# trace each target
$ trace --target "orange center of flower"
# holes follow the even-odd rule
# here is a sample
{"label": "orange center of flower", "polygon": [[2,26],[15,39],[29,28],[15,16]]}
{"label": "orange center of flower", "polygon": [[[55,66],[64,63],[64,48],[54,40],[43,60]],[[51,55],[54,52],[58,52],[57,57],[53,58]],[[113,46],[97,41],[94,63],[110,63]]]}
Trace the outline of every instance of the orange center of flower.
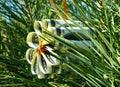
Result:
{"label": "orange center of flower", "polygon": [[42,39],[40,40],[39,41],[39,46],[36,50],[37,53],[40,54],[43,52],[46,52],[47,50],[47,49],[43,43],[44,40]]}

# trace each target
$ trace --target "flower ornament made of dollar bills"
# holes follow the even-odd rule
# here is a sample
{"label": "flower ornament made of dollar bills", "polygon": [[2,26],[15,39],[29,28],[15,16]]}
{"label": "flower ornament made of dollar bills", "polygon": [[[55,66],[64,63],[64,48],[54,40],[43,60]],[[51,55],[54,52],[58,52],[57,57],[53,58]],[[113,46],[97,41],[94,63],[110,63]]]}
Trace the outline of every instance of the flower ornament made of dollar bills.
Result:
{"label": "flower ornament made of dollar bills", "polygon": [[57,55],[53,50],[53,49],[48,46],[48,42],[46,41],[42,38],[40,37],[42,36],[41,25],[40,27],[41,23],[39,22],[35,22],[34,25],[35,32],[30,32],[27,36],[27,44],[32,48],[29,48],[26,52],[26,58],[29,64],[31,64],[31,70],[32,74],[37,75],[40,79],[49,77],[52,78],[53,78],[54,74],[60,74],[61,72],[61,62],[57,59],[51,55],[49,54],[51,53]]}
{"label": "flower ornament made of dollar bills", "polygon": [[[38,76],[38,78],[43,79],[41,78],[51,77],[51,78],[55,75],[53,74],[57,74],[61,73],[61,64],[60,60],[57,59],[51,55],[50,55],[51,53],[57,56],[58,56],[56,52],[55,54],[55,50],[52,49],[47,41],[47,39],[49,40],[54,43],[55,42],[55,45],[59,46],[59,43],[56,42],[51,37],[48,39],[49,36],[45,34],[45,32],[46,30],[50,32],[66,39],[69,40],[69,41],[77,44],[80,45],[81,49],[83,47],[85,49],[89,49],[88,46],[93,46],[93,44],[89,38],[89,37],[86,36],[86,33],[88,33],[92,35],[92,33],[90,29],[88,27],[82,26],[82,28],[78,27],[72,22],[69,20],[63,21],[65,20],[55,20],[45,19],[41,22],[42,21],[35,21],[34,24],[34,28],[35,32],[30,32],[27,37],[27,44],[32,48],[29,48],[26,52],[26,58],[29,64],[31,64],[31,70],[32,74],[34,74]],[[81,40],[79,36],[79,39],[75,36],[76,32],[82,37]],[[80,21],[74,21],[78,24],[82,25]]]}

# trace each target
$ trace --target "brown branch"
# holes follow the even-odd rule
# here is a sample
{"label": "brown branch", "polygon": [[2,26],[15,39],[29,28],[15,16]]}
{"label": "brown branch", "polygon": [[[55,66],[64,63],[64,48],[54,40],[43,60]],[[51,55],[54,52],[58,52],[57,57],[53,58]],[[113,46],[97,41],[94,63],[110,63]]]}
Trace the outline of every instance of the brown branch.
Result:
{"label": "brown branch", "polygon": [[[64,12],[67,13],[68,11],[67,12],[67,7],[66,0],[62,0],[62,4],[64,8]],[[64,18],[66,21],[68,19],[65,13]]]}

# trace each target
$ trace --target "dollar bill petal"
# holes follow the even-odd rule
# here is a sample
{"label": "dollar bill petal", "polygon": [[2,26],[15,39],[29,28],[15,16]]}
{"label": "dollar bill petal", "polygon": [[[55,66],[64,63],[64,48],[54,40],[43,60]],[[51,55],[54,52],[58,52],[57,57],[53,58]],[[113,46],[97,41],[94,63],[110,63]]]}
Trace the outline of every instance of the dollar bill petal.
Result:
{"label": "dollar bill petal", "polygon": [[27,35],[27,39],[26,40],[28,45],[33,48],[38,48],[39,47],[38,42],[39,42],[39,38],[35,32],[31,32]]}
{"label": "dollar bill petal", "polygon": [[34,24],[34,29],[36,33],[36,34],[41,36],[42,34],[42,22],[40,21],[35,21]]}
{"label": "dollar bill petal", "polygon": [[33,48],[29,48],[26,52],[26,58],[29,64],[31,64],[32,59],[35,52],[35,50]]}

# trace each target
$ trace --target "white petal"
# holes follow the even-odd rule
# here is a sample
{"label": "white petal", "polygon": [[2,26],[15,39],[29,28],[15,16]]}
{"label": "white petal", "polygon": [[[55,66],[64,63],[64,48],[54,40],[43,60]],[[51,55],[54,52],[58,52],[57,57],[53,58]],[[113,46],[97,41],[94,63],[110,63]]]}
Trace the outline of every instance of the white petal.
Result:
{"label": "white petal", "polygon": [[42,53],[42,55],[48,65],[53,65],[54,64],[52,59],[49,59],[50,55],[48,55],[44,53]]}
{"label": "white petal", "polygon": [[[60,60],[59,60],[51,55],[50,56],[53,61],[54,61],[54,65],[59,65],[60,64]],[[53,49],[47,46],[46,46],[48,51],[53,54],[57,56],[59,56],[54,52],[52,51]]]}
{"label": "white petal", "polygon": [[41,71],[39,64],[39,54],[37,54],[37,61],[36,72],[39,79],[41,79],[45,78],[45,74]]}
{"label": "white petal", "polygon": [[35,32],[30,32],[27,36],[27,40],[26,38],[27,42],[27,43],[30,47],[35,48],[39,47],[38,43],[39,45],[39,38]]}
{"label": "white petal", "polygon": [[41,71],[45,74],[51,74],[52,72],[52,66],[51,65],[46,63],[45,58],[44,60],[43,56],[39,55],[39,66]]}
{"label": "white petal", "polygon": [[[44,20],[47,21],[47,26],[50,27],[64,27],[70,25],[68,26],[72,26],[76,27],[76,25],[70,20],[63,20],[59,19],[55,20],[57,19],[52,20],[50,19],[44,19],[43,22]],[[80,21],[73,21],[76,22],[78,24],[82,24],[82,22]]]}
{"label": "white petal", "polygon": [[29,48],[26,52],[26,58],[29,64],[31,64],[31,61],[35,52],[35,50],[33,48]]}
{"label": "white petal", "polygon": [[41,55],[36,56],[38,57],[39,67],[41,71],[45,74],[46,72],[43,67],[42,60],[41,59]]}
{"label": "white petal", "polygon": [[35,21],[34,24],[34,29],[37,35],[42,35],[42,22],[40,21]]}
{"label": "white petal", "polygon": [[42,20],[42,31],[46,30],[48,27],[48,23],[46,19],[44,20]]}
{"label": "white petal", "polygon": [[59,65],[61,63],[59,59],[55,58],[55,57],[50,55],[50,56],[54,62],[54,65]]}
{"label": "white petal", "polygon": [[46,73],[52,73],[52,64],[48,59],[44,53],[42,53],[42,58],[46,61],[44,61],[46,64],[45,68],[46,66]]}
{"label": "white petal", "polygon": [[37,56],[36,53],[33,57],[31,64],[31,70],[32,74],[36,74],[36,70],[37,66],[36,68],[37,64]]}

